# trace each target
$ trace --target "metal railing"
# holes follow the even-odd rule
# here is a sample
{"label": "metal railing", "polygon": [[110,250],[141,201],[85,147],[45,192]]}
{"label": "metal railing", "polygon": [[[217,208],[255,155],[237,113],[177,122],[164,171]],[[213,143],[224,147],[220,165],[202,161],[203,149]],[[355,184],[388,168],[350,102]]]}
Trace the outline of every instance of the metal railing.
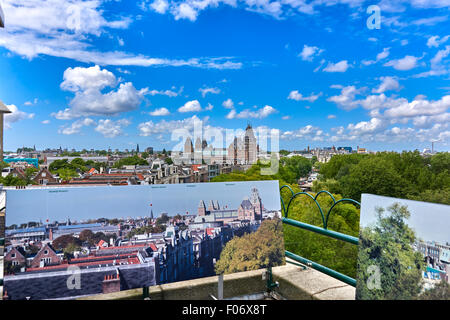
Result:
{"label": "metal railing", "polygon": [[[337,201],[333,195],[329,192],[324,190],[319,192],[314,196],[306,192],[301,192],[295,193],[290,186],[285,185],[280,188],[280,193],[286,187],[292,194],[286,207],[282,194],[281,195],[282,210],[284,216],[282,219],[283,223],[299,228],[323,235],[355,245],[358,245],[358,238],[349,235],[334,231],[328,229],[328,220],[333,209],[340,203],[347,202],[360,206],[360,203],[352,199],[343,198]],[[320,227],[308,224],[295,220],[289,218],[288,216],[292,201],[300,195],[305,195],[314,201],[318,208],[321,215],[323,227]],[[356,280],[346,275],[305,258],[286,250],[285,255],[293,260],[317,270],[352,286],[356,287]],[[320,194],[327,194],[334,202],[325,215],[317,199]]]}

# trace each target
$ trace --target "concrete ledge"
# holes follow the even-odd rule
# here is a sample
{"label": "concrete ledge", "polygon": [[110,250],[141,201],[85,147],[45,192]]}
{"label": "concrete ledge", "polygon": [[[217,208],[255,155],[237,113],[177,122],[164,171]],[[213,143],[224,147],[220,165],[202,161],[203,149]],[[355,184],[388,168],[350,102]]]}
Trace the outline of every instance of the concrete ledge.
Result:
{"label": "concrete ledge", "polygon": [[355,288],[347,284],[325,274],[310,268],[304,270],[300,267],[288,263],[284,266],[273,268],[273,273],[274,281],[278,281],[280,285],[277,291],[280,295],[289,300],[355,300]]}
{"label": "concrete ledge", "polygon": [[[287,265],[273,268],[273,273],[274,281],[279,281],[279,287],[275,291],[282,297],[289,300],[355,300],[355,288],[329,276],[310,268],[304,270],[300,267],[288,263]],[[150,299],[155,300],[212,300],[210,293],[217,297],[217,286],[218,276],[167,284],[151,287],[149,290]],[[262,275],[266,270],[256,270],[254,271],[242,272],[224,276],[224,298],[230,298],[266,292],[266,282],[262,279]],[[143,299],[143,288],[107,294],[103,294],[92,296],[79,298],[79,300],[116,300]]]}
{"label": "concrete ledge", "polygon": [[[155,300],[212,300],[210,294],[217,296],[217,289],[218,276],[209,277],[185,281],[160,285],[149,288],[150,299]],[[250,294],[263,292],[266,290],[265,283],[262,279],[263,270],[253,270],[255,271],[241,272],[224,276],[224,298],[230,298]],[[80,300],[108,300],[143,299],[143,288],[107,294],[103,294],[87,297],[80,298]]]}

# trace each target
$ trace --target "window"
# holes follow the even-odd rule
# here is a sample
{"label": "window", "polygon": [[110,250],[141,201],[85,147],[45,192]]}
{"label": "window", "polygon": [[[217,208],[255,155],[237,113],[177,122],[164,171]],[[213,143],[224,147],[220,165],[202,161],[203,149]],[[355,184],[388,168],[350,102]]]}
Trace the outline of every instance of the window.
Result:
{"label": "window", "polygon": [[46,256],[48,254],[48,250],[45,250],[44,253]]}
{"label": "window", "polygon": [[12,253],[11,256],[11,258],[16,258],[16,254],[14,253]]}
{"label": "window", "polygon": [[40,261],[45,263],[46,264],[50,264],[51,262],[51,258],[47,257],[45,258],[41,258],[41,260]]}

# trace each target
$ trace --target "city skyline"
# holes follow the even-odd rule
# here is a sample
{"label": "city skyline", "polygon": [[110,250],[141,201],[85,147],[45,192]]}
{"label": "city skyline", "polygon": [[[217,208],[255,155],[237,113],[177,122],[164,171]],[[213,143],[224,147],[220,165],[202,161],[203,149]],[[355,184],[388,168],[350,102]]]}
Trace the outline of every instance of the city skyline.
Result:
{"label": "city skyline", "polygon": [[[192,130],[196,120],[202,120],[205,128],[241,130],[249,120],[255,129],[262,127],[279,130],[280,149],[303,149],[310,145],[322,146],[340,145],[363,146],[374,151],[387,150],[397,151],[430,148],[433,140],[437,151],[449,151],[449,117],[450,95],[449,78],[450,36],[444,27],[448,22],[449,4],[433,1],[378,1],[374,3],[362,0],[323,2],[314,1],[216,2],[205,1],[203,5],[190,1],[143,0],[132,4],[122,1],[59,1],[56,6],[53,1],[28,0],[25,7],[23,1],[1,0],[7,25],[0,32],[1,99],[13,112],[5,117],[5,150],[15,150],[25,145],[36,145],[38,149],[47,147],[131,149],[138,145],[170,150],[178,141],[170,141],[172,131],[179,128]],[[380,29],[369,29],[367,23],[372,14],[366,12],[371,4],[379,5],[381,15]]]}
{"label": "city skyline", "polygon": [[[200,200],[204,200],[207,206],[209,200],[219,201],[220,206],[236,210],[245,196],[249,197],[251,193],[251,187],[255,186],[258,190],[265,206],[269,210],[281,210],[279,198],[273,194],[278,188],[278,181],[251,181],[253,182],[209,183],[135,186],[93,187],[62,187],[41,189],[13,190],[7,190],[7,199],[6,226],[17,225],[29,222],[53,223],[55,221],[64,222],[68,220],[75,221],[104,218],[110,219],[117,218],[140,218],[150,217],[152,211],[156,220],[163,212],[173,216],[177,214],[186,215],[196,215]],[[223,188],[230,188],[231,192],[224,193]],[[186,197],[186,189],[189,189],[189,198]]]}

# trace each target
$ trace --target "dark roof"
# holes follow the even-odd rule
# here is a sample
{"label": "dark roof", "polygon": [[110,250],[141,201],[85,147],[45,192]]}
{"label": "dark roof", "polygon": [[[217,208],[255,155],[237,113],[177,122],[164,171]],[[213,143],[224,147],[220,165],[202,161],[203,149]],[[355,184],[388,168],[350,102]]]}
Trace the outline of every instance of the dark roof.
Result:
{"label": "dark roof", "polygon": [[251,209],[253,206],[249,200],[247,199],[246,199],[242,201],[241,206],[242,208],[247,209]]}

